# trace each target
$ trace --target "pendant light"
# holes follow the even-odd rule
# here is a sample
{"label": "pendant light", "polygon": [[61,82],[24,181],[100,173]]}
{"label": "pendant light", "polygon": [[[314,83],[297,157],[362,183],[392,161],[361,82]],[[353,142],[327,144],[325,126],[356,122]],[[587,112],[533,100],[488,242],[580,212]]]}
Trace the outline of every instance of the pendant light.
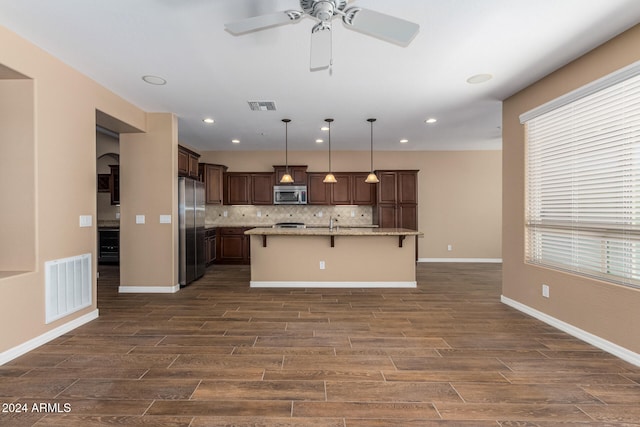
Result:
{"label": "pendant light", "polygon": [[328,173],[323,180],[324,183],[328,183],[332,184],[338,182],[332,172],[331,165],[331,122],[333,122],[333,119],[329,118],[324,120],[328,123],[328,134],[329,156],[329,171]]}
{"label": "pendant light", "polygon": [[288,166],[288,123],[292,121],[289,119],[281,119],[285,124],[285,173],[280,180],[280,183],[287,184],[292,183],[295,181],[289,173]]}
{"label": "pendant light", "polygon": [[373,123],[377,120],[374,118],[370,118],[366,120],[370,123],[371,131],[371,140],[370,157],[371,161],[370,166],[370,172],[365,181],[367,183],[373,184],[378,183],[379,183],[379,178],[375,175],[373,167]]}

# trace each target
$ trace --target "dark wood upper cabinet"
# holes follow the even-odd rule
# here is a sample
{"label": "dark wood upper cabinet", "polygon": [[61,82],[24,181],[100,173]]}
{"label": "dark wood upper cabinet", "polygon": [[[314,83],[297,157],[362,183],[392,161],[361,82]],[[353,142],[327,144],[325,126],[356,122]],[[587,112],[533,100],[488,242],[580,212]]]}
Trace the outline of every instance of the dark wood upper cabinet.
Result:
{"label": "dark wood upper cabinet", "polygon": [[235,205],[248,205],[251,201],[251,174],[247,173],[227,173],[225,176],[224,204]]}
{"label": "dark wood upper cabinet", "polygon": [[374,205],[376,201],[376,193],[377,185],[366,183],[365,181],[369,173],[352,173],[352,201],[354,205]]}
{"label": "dark wood upper cabinet", "polygon": [[199,173],[199,159],[200,155],[182,146],[178,146],[178,175],[198,179]]}
{"label": "dark wood upper cabinet", "polygon": [[307,173],[307,196],[308,204],[315,205],[330,205],[330,190],[329,186],[333,184],[325,184],[323,180],[326,174],[324,173]]}
{"label": "dark wood upper cabinet", "polygon": [[273,204],[273,197],[274,175],[273,173],[251,173],[251,202],[255,205],[269,205]]}
{"label": "dark wood upper cabinet", "polygon": [[286,167],[285,165],[274,165],[275,181],[275,185],[307,185],[307,165],[288,165],[289,173],[294,180],[294,182],[290,184],[280,184],[280,180],[285,173]]}
{"label": "dark wood upper cabinet", "polygon": [[235,205],[268,205],[273,204],[273,196],[274,174],[269,172],[261,173],[241,173],[234,172],[225,174],[224,204]]}
{"label": "dark wood upper cabinet", "polygon": [[349,205],[353,204],[352,197],[352,174],[346,173],[333,173],[336,178],[337,182],[333,184],[327,184],[330,188],[330,198],[331,204],[336,205]]}
{"label": "dark wood upper cabinet", "polygon": [[397,202],[401,204],[416,204],[418,200],[417,197],[417,171],[399,171],[397,174],[398,179],[398,183]]}
{"label": "dark wood upper cabinet", "polygon": [[111,204],[116,205],[120,204],[120,194],[119,171],[119,165],[110,165],[111,172],[109,178],[109,185],[111,197]]}
{"label": "dark wood upper cabinet", "polygon": [[309,204],[323,205],[374,205],[376,200],[376,185],[364,182],[369,173],[357,172],[334,172],[337,182],[333,184],[327,184],[323,183],[326,173],[314,172],[312,173],[307,173],[308,180],[307,187]]}
{"label": "dark wood upper cabinet", "polygon": [[397,199],[397,172],[390,172],[378,171],[377,174],[379,180],[378,187],[378,195],[377,202],[378,204],[391,203],[396,203]]}
{"label": "dark wood upper cabinet", "polygon": [[226,170],[226,166],[214,164],[201,163],[199,166],[199,180],[205,183],[205,202],[208,204],[223,205],[224,183],[223,177]]}

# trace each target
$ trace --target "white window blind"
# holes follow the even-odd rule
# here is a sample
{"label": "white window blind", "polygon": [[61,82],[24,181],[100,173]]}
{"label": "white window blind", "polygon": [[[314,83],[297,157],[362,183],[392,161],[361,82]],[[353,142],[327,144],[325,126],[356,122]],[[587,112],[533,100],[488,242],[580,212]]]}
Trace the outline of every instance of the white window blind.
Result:
{"label": "white window blind", "polygon": [[635,287],[640,287],[640,71],[637,66],[631,74],[628,67],[622,80],[619,73],[610,78],[608,85],[598,80],[597,90],[579,90],[573,100],[566,97],[552,109],[546,108],[538,110],[539,114],[525,113],[527,143],[526,180],[526,259],[529,263],[551,267]]}

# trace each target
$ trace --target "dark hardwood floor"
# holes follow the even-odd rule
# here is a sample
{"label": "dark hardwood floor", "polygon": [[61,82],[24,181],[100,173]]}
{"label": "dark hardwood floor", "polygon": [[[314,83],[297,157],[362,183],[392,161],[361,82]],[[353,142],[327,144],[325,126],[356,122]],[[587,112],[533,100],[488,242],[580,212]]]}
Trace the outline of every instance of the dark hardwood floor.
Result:
{"label": "dark hardwood floor", "polygon": [[640,426],[640,369],[499,303],[501,267],[495,264],[418,264],[418,289],[380,290],[344,290],[334,289],[288,290],[250,289],[248,266],[211,266],[204,278],[174,295],[118,294],[118,269],[100,266],[98,297],[100,318],[0,367],[0,401],[5,409],[27,408],[27,413],[0,413],[0,426],[91,426],[95,425],[144,426],[326,426],[357,427],[418,426]]}

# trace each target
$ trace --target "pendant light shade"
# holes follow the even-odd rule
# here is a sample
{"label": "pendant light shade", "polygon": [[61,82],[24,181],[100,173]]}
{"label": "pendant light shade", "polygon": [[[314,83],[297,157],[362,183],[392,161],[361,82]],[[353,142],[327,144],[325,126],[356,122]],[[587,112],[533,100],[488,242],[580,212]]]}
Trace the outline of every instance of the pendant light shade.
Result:
{"label": "pendant light shade", "polygon": [[295,181],[289,173],[288,166],[288,123],[292,121],[289,119],[281,119],[285,124],[285,173],[280,180],[280,183],[286,184],[288,183],[292,183]]}
{"label": "pendant light shade", "polygon": [[329,156],[329,171],[328,173],[323,180],[324,183],[328,183],[332,184],[337,182],[337,180],[333,174],[332,172],[331,165],[331,123],[334,120],[329,118],[324,120],[328,123],[328,134]]}
{"label": "pendant light shade", "polygon": [[374,118],[370,118],[366,120],[370,123],[371,132],[371,136],[370,141],[371,141],[370,154],[370,172],[366,179],[365,180],[366,183],[375,184],[375,183],[379,183],[379,178],[375,175],[373,167],[373,123],[377,120]]}

